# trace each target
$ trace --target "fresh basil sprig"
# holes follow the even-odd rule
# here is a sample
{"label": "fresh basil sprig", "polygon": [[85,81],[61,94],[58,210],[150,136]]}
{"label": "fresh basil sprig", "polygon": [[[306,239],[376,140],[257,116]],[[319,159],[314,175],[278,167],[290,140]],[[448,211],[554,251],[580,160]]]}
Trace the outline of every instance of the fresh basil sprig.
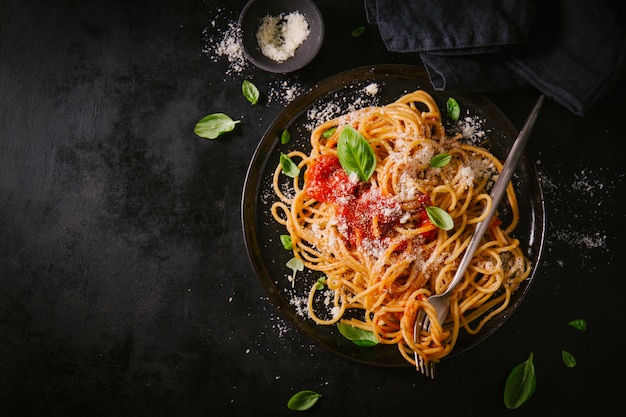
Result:
{"label": "fresh basil sprig", "polygon": [[289,156],[281,152],[280,159],[280,164],[283,171],[286,175],[293,178],[297,176],[301,172],[297,165],[293,162]]}
{"label": "fresh basil sprig", "polygon": [[304,263],[300,258],[292,257],[286,264],[287,267],[292,269],[292,275],[290,279],[292,283],[292,287],[295,286],[295,282],[296,274],[297,271],[303,271],[304,267]]}
{"label": "fresh basil sprig", "polygon": [[585,320],[583,319],[577,319],[570,321],[568,324],[578,330],[582,331],[586,331],[587,327],[587,324]]}
{"label": "fresh basil sprig", "polygon": [[242,83],[242,92],[245,98],[253,105],[257,104],[260,96],[259,90],[257,88],[253,83],[246,79]]}
{"label": "fresh basil sprig", "polygon": [[504,402],[507,408],[512,409],[516,409],[528,400],[534,392],[536,387],[536,378],[533,360],[533,353],[531,352],[528,359],[514,367],[508,376],[506,380],[504,392]]}
{"label": "fresh basil sprig", "polygon": [[291,136],[290,132],[286,129],[284,129],[281,134],[281,139],[280,137],[281,143],[282,144],[286,144],[291,141]]}
{"label": "fresh basil sprig", "polygon": [[435,155],[430,161],[430,166],[432,167],[441,168],[447,165],[451,160],[451,155],[447,153],[442,153]]}
{"label": "fresh basil sprig", "polygon": [[287,250],[291,250],[293,247],[292,240],[290,235],[280,235],[280,240],[283,247]]}
{"label": "fresh basil sprig", "polygon": [[376,337],[373,332],[361,329],[340,322],[336,324],[339,331],[346,339],[351,340],[355,344],[362,347],[371,347],[379,344],[379,340]]}
{"label": "fresh basil sprig", "polygon": [[362,134],[350,126],[345,125],[339,136],[337,147],[337,152],[340,163],[344,170],[349,173],[356,173],[361,181],[367,181],[373,173],[376,167],[376,157],[369,143]]}
{"label": "fresh basil sprig", "polygon": [[430,220],[432,224],[441,229],[446,231],[452,229],[454,226],[454,222],[452,218],[449,213],[442,209],[438,207],[434,206],[426,206],[425,209]]}
{"label": "fresh basil sprig", "polygon": [[233,130],[236,124],[240,122],[239,120],[235,121],[229,116],[223,113],[214,113],[206,116],[197,123],[194,129],[195,134],[201,137],[209,139],[214,139],[221,135],[221,134],[229,132]]}
{"label": "fresh basil sprig", "polygon": [[351,31],[351,37],[355,37],[353,38],[360,37],[366,31],[366,27],[364,26],[358,26]]}
{"label": "fresh basil sprig", "polygon": [[563,362],[567,367],[571,368],[575,367],[577,363],[574,355],[568,351],[562,350],[561,354]]}
{"label": "fresh basil sprig", "polygon": [[454,121],[457,122],[460,116],[460,107],[458,103],[454,98],[450,97],[449,97],[446,104],[448,116]]}
{"label": "fresh basil sprig", "polygon": [[326,139],[330,138],[335,133],[336,129],[336,127],[333,127],[326,130],[322,133],[322,137]]}
{"label": "fresh basil sprig", "polygon": [[324,289],[324,286],[326,282],[326,278],[325,276],[317,279],[315,286],[316,290],[320,290],[320,291]]}
{"label": "fresh basil sprig", "polygon": [[288,401],[287,406],[290,409],[296,411],[304,411],[310,409],[319,399],[322,395],[314,391],[310,390],[302,390],[293,395]]}

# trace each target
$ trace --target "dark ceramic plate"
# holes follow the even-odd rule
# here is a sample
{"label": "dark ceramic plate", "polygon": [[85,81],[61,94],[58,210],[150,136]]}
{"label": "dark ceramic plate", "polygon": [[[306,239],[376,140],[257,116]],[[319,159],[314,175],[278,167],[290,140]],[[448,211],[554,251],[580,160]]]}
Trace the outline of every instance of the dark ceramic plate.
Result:
{"label": "dark ceramic plate", "polygon": [[[312,116],[342,114],[352,109],[355,103],[359,108],[368,104],[381,105],[394,101],[405,93],[419,89],[428,90],[438,103],[445,121],[445,102],[451,93],[462,108],[463,131],[472,141],[485,147],[504,161],[518,131],[493,103],[481,95],[437,92],[433,91],[424,72],[420,68],[393,65],[361,68],[339,74],[321,82],[308,93],[297,98],[276,118],[261,139],[249,166],[242,197],[242,225],[248,254],[260,281],[279,310],[302,331],[312,338],[317,344],[351,360],[375,365],[396,366],[408,365],[395,346],[358,347],[340,335],[335,326],[320,326],[305,316],[306,304],[299,303],[306,298],[311,283],[323,274],[312,271],[298,272],[295,287],[287,280],[291,272],[285,265],[292,255],[282,247],[279,237],[286,230],[271,217],[270,208],[275,200],[272,189],[272,175],[279,161],[280,153],[295,149],[310,152],[309,137],[311,127],[319,121]],[[533,265],[532,274],[513,295],[509,306],[486,325],[478,334],[473,336],[462,332],[451,355],[457,355],[476,345],[499,328],[521,303],[537,272],[543,247],[545,228],[544,207],[541,188],[533,162],[524,154],[513,179],[517,192],[522,219],[514,233]],[[288,129],[292,137],[288,144],[281,144],[279,139],[283,129]],[[374,95],[366,94],[366,88],[376,83],[379,91]],[[458,128],[449,122],[446,126],[447,131]],[[505,217],[507,209],[501,208]]]}
{"label": "dark ceramic plate", "polygon": [[[251,0],[244,7],[239,18],[239,25],[241,29],[243,52],[247,59],[260,69],[275,73],[288,73],[300,69],[309,63],[318,53],[324,39],[324,25],[322,16],[316,4],[311,0]],[[263,54],[257,42],[256,35],[261,19],[268,15],[273,16],[285,15],[296,11],[303,15],[309,26],[309,33],[306,39],[295,51],[294,56],[282,62],[275,61]]]}

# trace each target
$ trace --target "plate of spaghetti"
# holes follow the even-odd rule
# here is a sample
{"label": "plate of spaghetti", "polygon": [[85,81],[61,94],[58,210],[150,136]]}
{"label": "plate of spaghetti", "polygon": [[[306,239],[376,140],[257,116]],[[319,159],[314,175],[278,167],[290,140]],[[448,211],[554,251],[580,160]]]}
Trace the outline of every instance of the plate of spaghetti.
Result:
{"label": "plate of spaghetti", "polygon": [[401,366],[414,364],[414,351],[429,361],[435,362],[470,349],[498,329],[519,306],[536,275],[544,241],[545,223],[542,191],[534,165],[525,154],[503,200],[464,278],[452,296],[450,313],[444,323],[433,323],[430,334],[415,341],[413,330],[417,310],[428,307],[427,296],[444,291],[455,272],[477,224],[491,202],[489,192],[518,133],[515,127],[491,101],[481,95],[431,91],[426,74],[421,68],[399,65],[358,68],[329,78],[294,100],[273,122],[260,140],[249,166],[242,197],[242,223],[247,250],[253,266],[269,297],[291,322],[321,346],[352,360],[375,365]]}

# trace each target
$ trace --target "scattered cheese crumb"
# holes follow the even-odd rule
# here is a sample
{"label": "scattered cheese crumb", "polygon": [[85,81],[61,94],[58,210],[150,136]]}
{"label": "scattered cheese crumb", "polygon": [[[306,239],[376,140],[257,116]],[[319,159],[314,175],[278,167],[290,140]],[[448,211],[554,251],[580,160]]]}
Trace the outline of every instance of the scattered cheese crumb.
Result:
{"label": "scattered cheese crumb", "polygon": [[225,57],[228,61],[229,66],[225,75],[240,74],[248,67],[248,63],[244,55],[242,45],[242,36],[241,29],[237,21],[233,19],[228,19],[227,12],[223,9],[219,9],[215,11],[215,19],[210,22],[210,28],[208,25],[203,31],[206,43],[201,51],[210,56],[213,62],[217,62],[221,57]]}
{"label": "scattered cheese crumb", "polygon": [[378,93],[379,89],[379,87],[377,83],[372,83],[365,87],[365,91],[368,95],[373,96],[374,96]]}
{"label": "scattered cheese crumb", "polygon": [[268,103],[277,102],[281,103],[286,104],[291,102],[302,93],[303,93],[304,89],[300,83],[296,81],[286,80],[276,80],[269,84]]}

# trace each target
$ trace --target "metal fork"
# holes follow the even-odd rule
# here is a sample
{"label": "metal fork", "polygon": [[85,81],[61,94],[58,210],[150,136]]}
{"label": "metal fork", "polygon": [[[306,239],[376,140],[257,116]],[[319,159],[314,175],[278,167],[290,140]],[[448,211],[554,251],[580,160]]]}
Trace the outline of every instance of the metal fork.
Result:
{"label": "metal fork", "polygon": [[[509,153],[498,178],[490,194],[492,203],[486,216],[477,226],[459,266],[452,280],[446,290],[442,293],[429,296],[428,301],[435,309],[438,322],[442,324],[449,313],[449,304],[448,299],[456,286],[461,280],[476,250],[479,246],[482,238],[488,227],[492,218],[496,211],[522,155],[544,99],[544,95],[540,95],[524,124]],[[422,307],[417,315],[414,326],[414,343],[418,342],[422,332],[430,332],[431,321]],[[417,370],[434,380],[434,370],[435,364],[431,361],[425,362],[422,356],[414,352],[415,361]]]}

